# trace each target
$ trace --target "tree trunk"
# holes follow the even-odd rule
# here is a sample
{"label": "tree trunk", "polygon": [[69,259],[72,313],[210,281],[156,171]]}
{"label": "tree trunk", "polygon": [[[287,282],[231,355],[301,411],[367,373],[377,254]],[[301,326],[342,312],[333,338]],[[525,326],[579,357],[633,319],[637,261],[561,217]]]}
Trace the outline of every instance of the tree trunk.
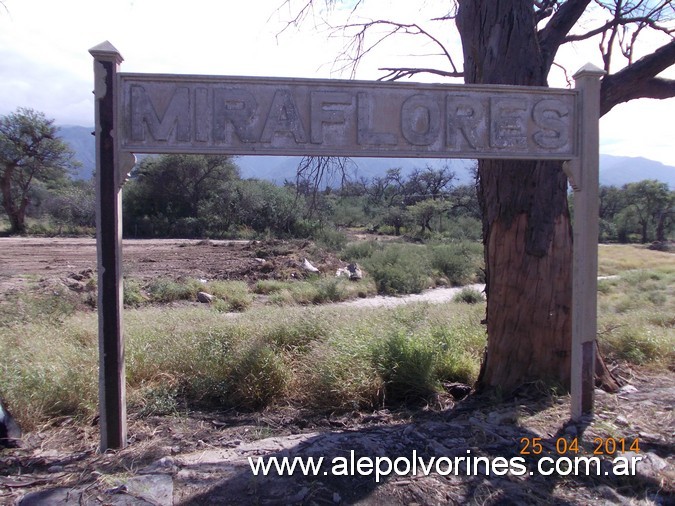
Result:
{"label": "tree trunk", "polygon": [[[572,233],[567,198],[567,180],[560,162],[546,162],[481,160],[478,165],[479,183],[478,195],[483,214],[483,236],[485,248],[488,344],[477,386],[481,389],[499,389],[509,393],[524,383],[540,381],[569,388],[571,351]],[[532,0],[460,0],[457,20],[464,51],[465,79],[466,83],[545,86],[548,70],[538,42]],[[603,367],[600,372],[603,377],[607,371]]]}
{"label": "tree trunk", "polygon": [[487,319],[488,347],[479,382],[481,388],[500,388],[504,391],[511,391],[526,382],[541,381],[569,387],[571,350],[571,280],[572,236],[566,198],[566,178],[558,162],[484,161],[480,165],[479,193],[484,217],[484,236],[487,292],[488,298]]}
{"label": "tree trunk", "polygon": [[26,230],[25,221],[25,210],[19,209],[9,215],[10,225],[10,235],[25,234]]}
{"label": "tree trunk", "polygon": [[10,234],[21,234],[25,233],[25,206],[17,206],[12,194],[11,187],[13,171],[17,168],[15,166],[7,165],[0,179],[0,192],[2,195],[3,206],[10,222]]}
{"label": "tree trunk", "polygon": [[669,213],[662,211],[658,213],[658,218],[656,232],[656,241],[662,243],[666,241],[665,226],[666,218]]}

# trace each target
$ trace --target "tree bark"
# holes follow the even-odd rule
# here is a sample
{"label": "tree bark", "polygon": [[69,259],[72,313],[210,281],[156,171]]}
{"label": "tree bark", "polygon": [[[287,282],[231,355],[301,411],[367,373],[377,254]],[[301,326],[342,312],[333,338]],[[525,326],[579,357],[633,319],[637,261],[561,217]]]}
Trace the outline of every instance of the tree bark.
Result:
{"label": "tree bark", "polygon": [[12,193],[12,176],[16,167],[11,165],[7,165],[0,179],[0,192],[3,198],[3,206],[10,222],[10,234],[21,234],[25,233],[25,206],[16,206]]}
{"label": "tree bark", "polygon": [[[477,386],[479,390],[498,388],[507,393],[528,382],[544,382],[570,388],[572,267],[572,232],[567,200],[567,180],[560,162],[543,162],[483,160],[478,163],[479,182],[478,195],[483,214],[483,236],[485,248],[488,344]],[[551,58],[551,47],[544,56],[537,35],[535,14],[531,0],[460,0],[457,21],[464,52],[466,83],[545,86]],[[600,367],[600,377],[608,374],[606,368]]]}
{"label": "tree bark", "polygon": [[488,346],[479,381],[479,388],[499,388],[508,393],[526,382],[541,381],[570,388],[571,335],[571,280],[572,236],[566,198],[566,178],[557,162],[484,161],[479,164],[480,172],[479,191],[484,220],[484,238],[486,273]]}
{"label": "tree bark", "polygon": [[665,225],[668,214],[668,212],[660,211],[658,215],[658,218],[656,232],[656,241],[662,243],[666,242]]}

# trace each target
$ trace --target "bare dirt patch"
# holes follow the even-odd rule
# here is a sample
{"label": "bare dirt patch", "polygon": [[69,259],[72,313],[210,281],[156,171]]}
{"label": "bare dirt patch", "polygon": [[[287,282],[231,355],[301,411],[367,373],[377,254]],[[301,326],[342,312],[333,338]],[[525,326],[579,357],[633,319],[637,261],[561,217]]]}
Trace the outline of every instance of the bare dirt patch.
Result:
{"label": "bare dirt patch", "polygon": [[[302,261],[306,258],[323,272],[333,272],[342,265],[336,257],[315,247],[312,242],[299,240],[285,241],[251,241],[171,240],[160,239],[156,240],[123,240],[123,268],[125,276],[145,281],[161,277],[179,278],[184,277],[209,280],[220,279],[231,279],[242,280],[252,283],[260,279],[290,279],[303,276]],[[0,238],[0,294],[25,287],[31,282],[46,278],[62,279],[87,269],[97,269],[96,241],[92,238]]]}

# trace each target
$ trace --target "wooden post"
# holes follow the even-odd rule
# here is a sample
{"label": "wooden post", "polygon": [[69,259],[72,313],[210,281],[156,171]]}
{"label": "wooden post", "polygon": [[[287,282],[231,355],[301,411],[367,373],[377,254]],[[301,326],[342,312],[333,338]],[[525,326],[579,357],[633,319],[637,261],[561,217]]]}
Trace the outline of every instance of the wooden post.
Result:
{"label": "wooden post", "polygon": [[580,90],[579,105],[579,124],[580,157],[572,163],[573,187],[575,191],[573,237],[573,306],[571,374],[571,393],[572,397],[571,416],[573,420],[579,420],[583,415],[592,413],[594,400],[595,361],[597,325],[597,285],[599,217],[599,123],[600,101],[600,79],[604,71],[588,63],[574,75],[576,89]]}
{"label": "wooden post", "polygon": [[89,50],[94,59],[95,95],[97,231],[99,344],[99,402],[101,439],[100,450],[123,448],[127,442],[124,342],[122,331],[122,244],[120,158],[115,140],[117,124],[115,116],[118,99],[116,95],[119,66],[123,59],[115,47],[106,41]]}

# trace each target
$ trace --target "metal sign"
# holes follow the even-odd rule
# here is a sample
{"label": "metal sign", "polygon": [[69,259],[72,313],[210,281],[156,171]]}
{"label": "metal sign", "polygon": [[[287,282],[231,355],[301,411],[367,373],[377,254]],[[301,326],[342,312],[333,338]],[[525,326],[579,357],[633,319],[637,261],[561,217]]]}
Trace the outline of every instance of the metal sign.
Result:
{"label": "metal sign", "polygon": [[493,86],[456,86],[327,80],[120,74],[121,150],[143,153],[211,153],[285,155],[470,158],[569,159],[577,156],[576,125],[576,91],[544,88]]}

